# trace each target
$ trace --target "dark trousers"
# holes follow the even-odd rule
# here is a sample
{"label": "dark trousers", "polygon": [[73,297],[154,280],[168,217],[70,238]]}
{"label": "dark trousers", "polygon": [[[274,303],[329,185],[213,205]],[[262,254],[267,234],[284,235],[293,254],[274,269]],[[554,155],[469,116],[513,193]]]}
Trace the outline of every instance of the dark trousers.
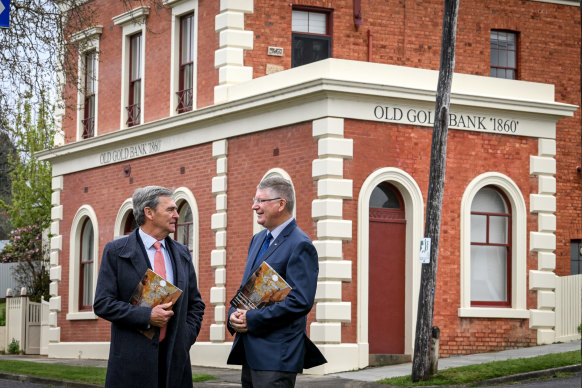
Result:
{"label": "dark trousers", "polygon": [[297,373],[292,372],[272,371],[268,371],[254,370],[247,365],[243,365],[241,375],[242,388],[291,388],[295,386],[295,384]]}
{"label": "dark trousers", "polygon": [[158,363],[158,388],[166,388],[166,368],[167,346],[167,341],[165,340],[160,342],[159,346]]}

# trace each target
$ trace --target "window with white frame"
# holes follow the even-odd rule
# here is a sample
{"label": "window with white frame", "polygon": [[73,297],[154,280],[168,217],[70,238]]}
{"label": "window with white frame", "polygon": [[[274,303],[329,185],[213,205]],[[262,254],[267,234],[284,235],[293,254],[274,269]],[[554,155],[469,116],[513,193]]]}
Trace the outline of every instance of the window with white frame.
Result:
{"label": "window with white frame", "polygon": [[292,67],[304,65],[331,57],[332,42],[331,27],[331,14],[330,10],[306,8],[294,8],[292,12]]}
{"label": "window with white frame", "polygon": [[193,106],[192,104],[193,88],[192,89],[194,75],[193,70],[194,66],[193,47],[193,38],[194,34],[193,25],[194,14],[190,13],[180,18],[180,63],[179,80],[178,103],[177,112],[181,113],[192,110]]}
{"label": "window with white frame", "polygon": [[187,246],[191,254],[193,265],[196,272],[198,273],[199,267],[199,216],[197,203],[195,198],[191,191],[185,187],[180,187],[175,189],[172,197],[177,205],[179,217],[176,227],[176,231],[173,236],[175,240]]}
{"label": "window with white frame", "polygon": [[170,115],[178,114],[190,111],[196,108],[196,93],[197,49],[198,0],[191,0],[187,1],[179,0],[165,0],[164,3],[172,8],[172,34],[171,75],[170,93],[171,97],[170,106]]}
{"label": "window with white frame", "polygon": [[122,43],[122,66],[121,120],[120,127],[130,127],[144,123],[144,105],[145,77],[146,27],[146,19],[149,14],[149,7],[141,6],[117,16],[113,17],[114,24],[122,26],[123,30],[122,34],[123,38]]}
{"label": "window with white frame", "polygon": [[86,139],[95,136],[95,123],[96,81],[97,59],[97,53],[94,49],[84,54],[84,97],[83,118],[82,123],[83,129],[82,138]]}
{"label": "window with white frame", "polygon": [[126,125],[129,127],[140,124],[141,110],[142,82],[142,32],[130,36],[129,40],[130,44],[129,71],[129,88],[128,104],[126,108],[127,112],[127,118]]}
{"label": "window with white frame", "polygon": [[96,214],[90,205],[83,205],[74,216],[71,228],[69,247],[69,300],[68,311],[66,319],[71,320],[98,319],[92,310],[94,296],[98,273],[98,250],[99,232]]}
{"label": "window with white frame", "polygon": [[460,234],[460,306],[458,313],[460,317],[505,318],[530,318],[526,305],[527,245],[527,212],[523,196],[519,188],[508,176],[495,172],[489,172],[480,175],[470,182],[466,189],[461,201]]}
{"label": "window with white frame", "polygon": [[95,26],[72,35],[71,40],[79,45],[79,60],[78,71],[79,77],[78,86],[78,98],[77,139],[84,139],[96,136],[97,131],[98,91],[99,38],[102,32],[102,26]]}
{"label": "window with white frame", "polygon": [[189,250],[192,254],[193,248],[193,216],[192,211],[187,201],[185,200],[178,204],[178,211],[179,217],[178,221],[176,225],[176,230],[174,234],[174,239],[179,242],[188,247]]}
{"label": "window with white frame", "polygon": [[471,207],[471,306],[510,306],[511,274],[511,210],[503,193],[492,186],[488,186],[481,189],[474,198]]}
{"label": "window with white frame", "polygon": [[91,220],[87,217],[84,221],[81,229],[80,244],[80,250],[79,257],[80,261],[79,288],[79,310],[91,310],[93,303],[93,290],[94,286],[93,282],[94,262],[94,243],[95,245],[93,226]]}

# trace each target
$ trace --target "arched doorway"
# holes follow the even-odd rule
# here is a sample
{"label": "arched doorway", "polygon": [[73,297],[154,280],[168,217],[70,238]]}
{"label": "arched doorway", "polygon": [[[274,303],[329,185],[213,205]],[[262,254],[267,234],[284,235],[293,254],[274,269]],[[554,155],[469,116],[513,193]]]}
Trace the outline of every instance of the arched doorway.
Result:
{"label": "arched doorway", "polygon": [[370,365],[391,363],[389,355],[404,355],[405,329],[405,291],[406,279],[405,275],[406,253],[406,220],[404,202],[398,190],[392,185],[386,182],[382,182],[373,189],[369,203],[369,285],[370,289],[368,310]]}

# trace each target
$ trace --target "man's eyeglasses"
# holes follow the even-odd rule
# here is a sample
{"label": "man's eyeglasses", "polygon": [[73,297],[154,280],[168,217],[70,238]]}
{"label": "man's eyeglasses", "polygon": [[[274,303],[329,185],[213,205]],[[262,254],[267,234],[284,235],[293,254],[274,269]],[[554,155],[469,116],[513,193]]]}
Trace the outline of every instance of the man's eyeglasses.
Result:
{"label": "man's eyeglasses", "polygon": [[260,199],[255,197],[254,199],[253,197],[253,204],[257,203],[260,204],[267,202],[274,201],[274,200],[278,200],[283,199],[279,197],[275,198],[265,199]]}

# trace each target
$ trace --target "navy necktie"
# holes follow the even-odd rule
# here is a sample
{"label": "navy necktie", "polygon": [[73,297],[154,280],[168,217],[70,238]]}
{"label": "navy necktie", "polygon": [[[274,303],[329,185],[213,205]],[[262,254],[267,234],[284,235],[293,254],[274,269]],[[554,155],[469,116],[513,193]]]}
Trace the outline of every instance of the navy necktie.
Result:
{"label": "navy necktie", "polygon": [[267,235],[263,243],[255,260],[254,265],[253,267],[257,265],[260,261],[260,259],[269,247],[272,236],[270,232],[267,232]]}

